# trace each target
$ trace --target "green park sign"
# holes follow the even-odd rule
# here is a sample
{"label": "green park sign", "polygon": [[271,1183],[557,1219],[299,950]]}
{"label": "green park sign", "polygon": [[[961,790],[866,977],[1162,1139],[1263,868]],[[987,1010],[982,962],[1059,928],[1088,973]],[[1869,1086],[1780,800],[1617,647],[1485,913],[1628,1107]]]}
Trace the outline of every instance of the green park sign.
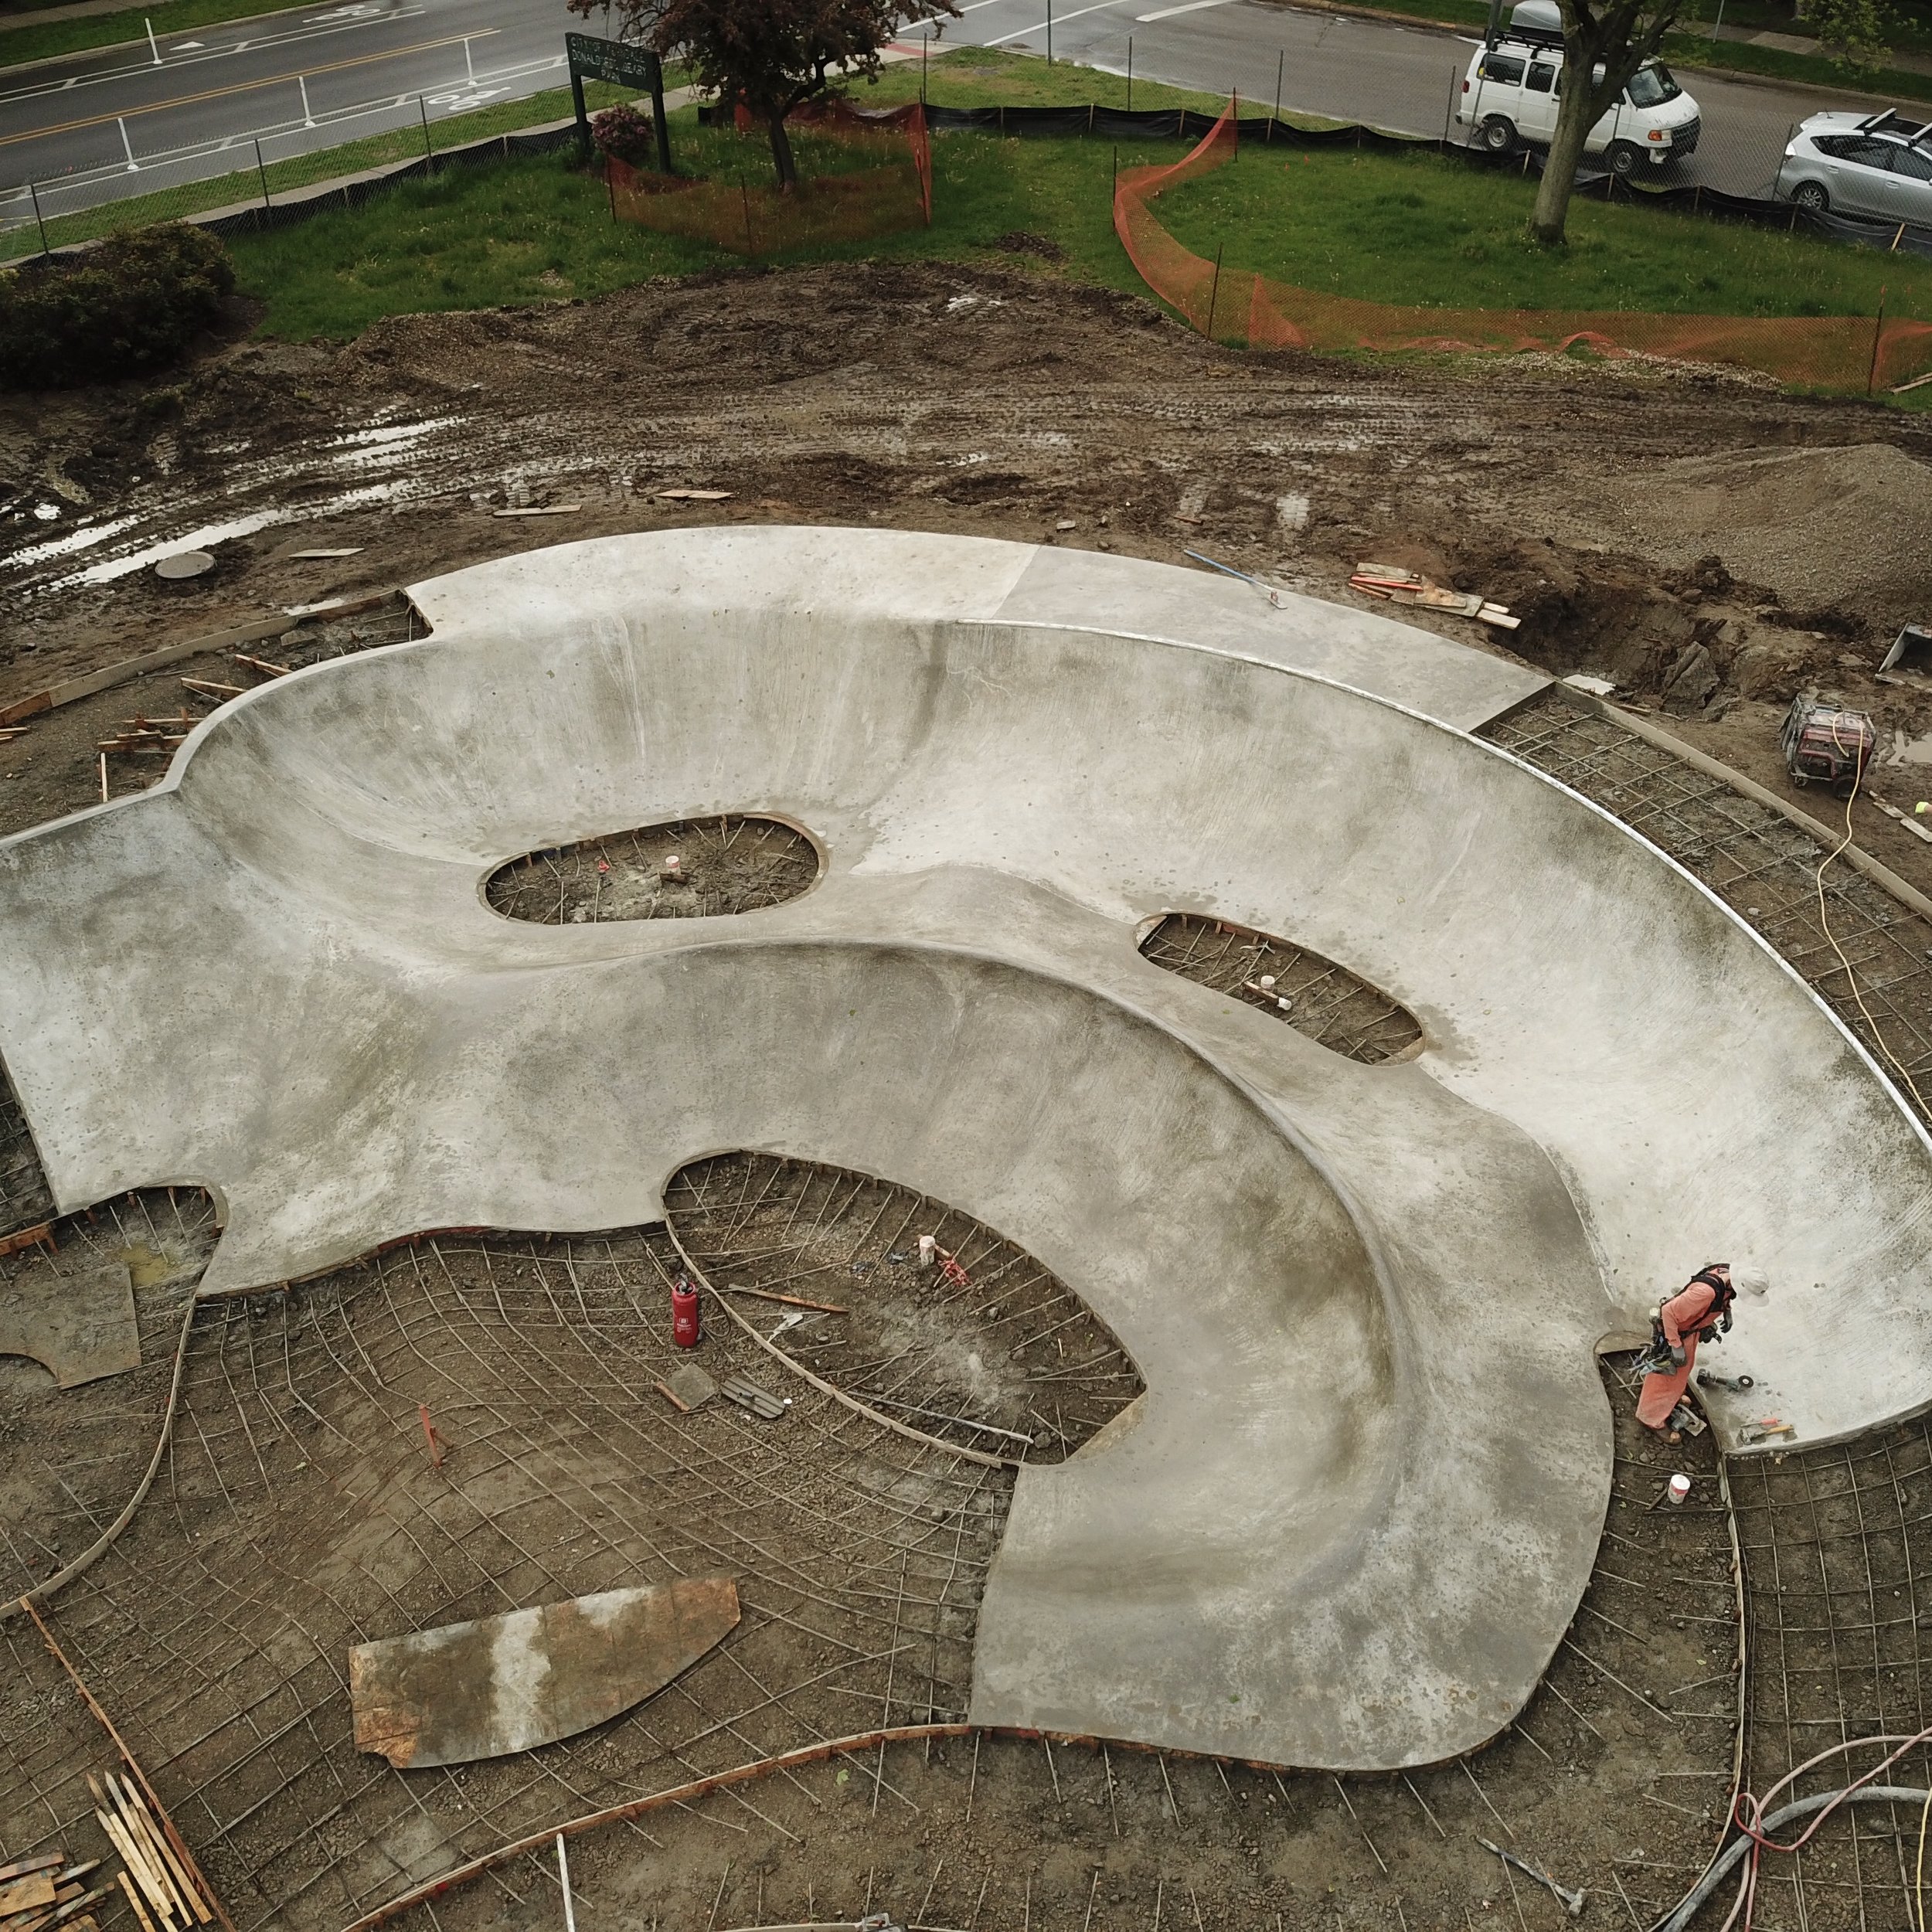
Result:
{"label": "green park sign", "polygon": [[622,87],[649,92],[660,172],[672,172],[665,106],[662,63],[658,56],[649,49],[593,36],[571,32],[566,35],[566,57],[581,150],[587,159],[592,144],[583,83],[587,77]]}

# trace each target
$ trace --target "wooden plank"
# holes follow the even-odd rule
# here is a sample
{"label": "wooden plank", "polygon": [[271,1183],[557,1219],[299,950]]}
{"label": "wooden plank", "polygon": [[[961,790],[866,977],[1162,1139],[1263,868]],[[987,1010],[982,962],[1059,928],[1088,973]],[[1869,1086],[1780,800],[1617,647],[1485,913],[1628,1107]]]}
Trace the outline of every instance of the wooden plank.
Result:
{"label": "wooden plank", "polygon": [[0,1918],[53,1904],[58,1889],[53,1871],[45,1869],[18,1878],[0,1888]]}
{"label": "wooden plank", "polygon": [[[48,1869],[58,1869],[66,1864],[66,1855],[62,1851],[18,1859],[0,1866],[0,1883],[29,1874]],[[40,1230],[29,1230],[28,1237],[30,1240]],[[11,1252],[8,1249],[0,1248],[0,1253]]]}
{"label": "wooden plank", "polygon": [[[301,621],[284,611],[248,623],[164,647],[94,672],[84,674],[0,706],[0,727],[61,706],[196,656],[213,654],[281,634]],[[332,617],[350,616],[386,602],[396,593],[386,590],[331,607]]]}

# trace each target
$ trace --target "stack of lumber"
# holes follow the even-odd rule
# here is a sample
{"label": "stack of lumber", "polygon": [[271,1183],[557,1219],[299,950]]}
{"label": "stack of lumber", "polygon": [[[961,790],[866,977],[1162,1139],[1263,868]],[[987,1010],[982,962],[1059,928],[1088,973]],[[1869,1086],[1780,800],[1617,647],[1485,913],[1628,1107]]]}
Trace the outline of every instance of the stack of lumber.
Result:
{"label": "stack of lumber", "polygon": [[1492,602],[1479,594],[1461,593],[1440,585],[1423,574],[1399,566],[1366,562],[1359,566],[1349,580],[1352,589],[1383,600],[1474,618],[1492,628],[1513,630],[1519,627],[1521,620],[1511,614],[1507,606]]}
{"label": "stack of lumber", "polygon": [[114,1886],[105,1884],[90,1890],[85,1881],[98,1867],[100,1860],[73,1865],[63,1851],[56,1851],[0,1864],[0,1932],[47,1932],[57,1927],[63,1932],[99,1932],[90,1908],[112,1896]]}
{"label": "stack of lumber", "polygon": [[124,723],[114,738],[97,741],[97,749],[102,753],[170,757],[199,720],[183,708],[177,718],[158,722],[142,716]]}
{"label": "stack of lumber", "polygon": [[141,1793],[130,1779],[108,1773],[103,1784],[90,1775],[88,1781],[98,1803],[95,1816],[125,1866],[116,1879],[144,1932],[185,1932],[187,1927],[209,1924],[214,1916],[192,1873],[189,1860],[155,1821]]}

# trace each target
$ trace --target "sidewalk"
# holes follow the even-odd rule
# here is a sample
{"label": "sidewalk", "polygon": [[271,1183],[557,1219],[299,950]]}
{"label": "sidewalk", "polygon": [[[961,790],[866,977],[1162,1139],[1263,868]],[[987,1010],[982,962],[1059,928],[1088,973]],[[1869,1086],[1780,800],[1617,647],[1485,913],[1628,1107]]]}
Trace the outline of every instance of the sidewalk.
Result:
{"label": "sidewalk", "polygon": [[[1808,58],[1829,59],[1819,40],[1770,30],[1719,26],[1713,37],[1723,42],[1757,46]],[[1886,68],[1932,76],[1932,55],[1893,52],[1872,78],[1875,83],[1882,81]],[[1700,23],[1680,22],[1676,31],[1685,35],[1702,35]]]}

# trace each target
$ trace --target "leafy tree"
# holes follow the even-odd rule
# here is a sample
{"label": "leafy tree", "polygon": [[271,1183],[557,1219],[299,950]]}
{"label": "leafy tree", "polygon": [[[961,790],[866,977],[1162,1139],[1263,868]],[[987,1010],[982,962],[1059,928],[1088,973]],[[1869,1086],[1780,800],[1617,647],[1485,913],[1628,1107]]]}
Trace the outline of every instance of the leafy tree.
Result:
{"label": "leafy tree", "polygon": [[[957,0],[614,0],[621,36],[645,44],[665,60],[683,63],[698,86],[715,91],[726,106],[742,100],[749,113],[767,128],[777,182],[782,189],[796,185],[797,169],[784,124],[794,108],[830,92],[839,78],[876,77],[883,49],[906,22],[958,15]],[[570,10],[587,15],[605,9],[605,0],[570,0]]]}
{"label": "leafy tree", "polygon": [[[1564,53],[1558,119],[1529,228],[1532,240],[1550,247],[1564,243],[1568,208],[1589,131],[1617,100],[1625,86],[1644,62],[1656,54],[1680,11],[1681,0],[1558,0],[1563,29]],[[1590,77],[1590,85],[1578,85],[1580,77]]]}
{"label": "leafy tree", "polygon": [[1837,66],[1850,74],[1864,74],[1884,65],[1890,54],[1889,36],[1892,22],[1880,0],[1811,0],[1804,19]]}

